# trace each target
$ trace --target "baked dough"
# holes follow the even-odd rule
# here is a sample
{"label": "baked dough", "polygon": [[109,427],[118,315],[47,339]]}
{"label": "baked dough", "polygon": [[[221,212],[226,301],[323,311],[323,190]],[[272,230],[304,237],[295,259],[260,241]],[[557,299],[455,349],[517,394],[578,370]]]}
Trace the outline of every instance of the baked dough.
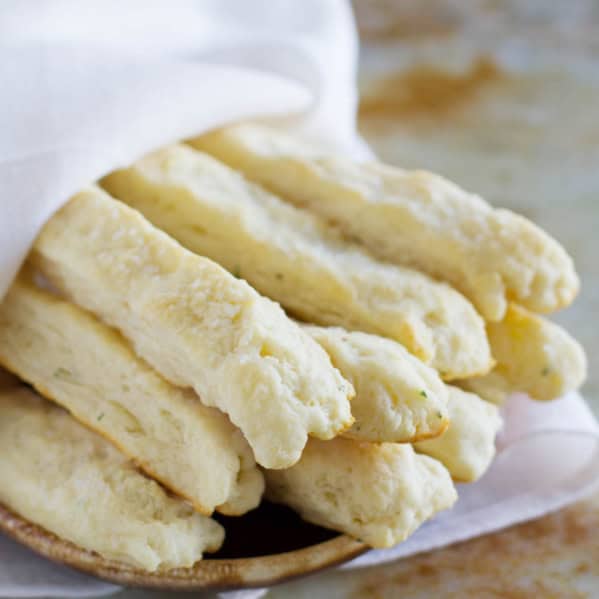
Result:
{"label": "baked dough", "polygon": [[97,188],[91,188],[76,195],[48,221],[33,246],[32,261],[57,289],[119,330],[131,341],[137,353],[174,385],[193,388],[207,406],[219,407],[241,429],[253,450],[257,463],[272,468],[288,467],[298,460],[309,435],[329,439],[352,425],[349,400],[354,390],[332,365],[324,350],[286,316],[281,308],[210,260],[191,253],[148,222],[138,213]]}
{"label": "baked dough", "polygon": [[199,512],[209,515],[216,508],[228,514],[241,514],[256,507],[260,502],[264,486],[263,478],[254,461],[251,449],[241,434],[219,410],[203,406],[193,391],[176,387],[167,382],[136,356],[122,336],[79,308],[35,287],[33,283],[22,277],[16,280],[0,305],[0,362],[38,390],[70,411],[78,420],[110,440],[145,471],[191,502]]}
{"label": "baked dough", "polygon": [[193,146],[210,153],[286,199],[309,209],[338,224],[346,233],[380,258],[419,269],[452,284],[472,300],[487,320],[500,321],[507,307],[508,298],[536,312],[551,312],[570,303],[578,291],[579,283],[571,258],[557,242],[530,221],[507,210],[494,209],[477,196],[466,192],[442,177],[423,171],[407,171],[380,164],[360,164],[338,157],[325,157],[321,151],[288,137],[284,133],[258,125],[246,124],[215,131],[193,141]]}
{"label": "baked dough", "polygon": [[390,547],[404,540],[434,514],[453,505],[457,495],[448,472],[440,463],[429,457],[416,454],[410,444],[378,444],[362,443],[347,439],[337,438],[331,441],[309,440],[300,461],[290,469],[265,472],[268,499],[286,504],[298,512],[305,520],[346,533],[376,548]]}
{"label": "baked dough", "polygon": [[101,437],[79,424],[63,410],[43,400],[22,387],[0,391],[0,501],[24,518],[85,549],[99,553],[103,557],[150,571],[190,566],[202,558],[202,552],[217,550],[223,542],[224,530],[217,522],[196,512],[182,500],[170,496],[155,482],[140,474],[132,463]]}
{"label": "baked dough", "polygon": [[437,372],[412,355],[403,347],[394,341],[374,335],[358,332],[349,332],[342,328],[305,325],[304,329],[323,347],[341,373],[355,387],[356,395],[352,402],[352,414],[355,419],[353,426],[342,435],[358,440],[374,442],[412,442],[441,435],[449,424],[447,400],[448,392]]}
{"label": "baked dough", "polygon": [[245,180],[241,175],[210,157],[185,146],[173,146],[147,156],[132,167],[109,175],[101,183],[110,193],[142,212],[150,221],[196,253],[212,258],[303,320],[388,336],[405,345],[411,352],[443,373],[445,378],[463,378],[488,371],[492,364],[483,322],[469,302],[453,289],[413,270],[379,262],[360,249],[345,242],[336,231],[315,216],[292,206]]}
{"label": "baked dough", "polygon": [[534,399],[543,400],[552,400],[580,387],[586,378],[587,362],[583,348],[570,334],[558,325],[511,303],[504,319],[498,323],[489,323],[487,329],[492,351],[498,363],[493,371],[486,376],[469,379],[460,382],[460,386],[473,391],[487,400],[502,404],[507,395],[514,392],[524,392]]}
{"label": "baked dough", "polygon": [[453,386],[447,386],[450,426],[442,435],[437,438],[417,443],[414,446],[417,451],[428,455],[440,461],[448,470],[454,480],[461,482],[472,482],[480,478],[486,471],[495,455],[495,438],[503,423],[497,407],[475,395]]}
{"label": "baked dough", "polygon": [[516,393],[517,389],[511,385],[509,381],[498,370],[494,370],[489,373],[481,377],[475,377],[461,381],[456,381],[455,384],[465,390],[474,392],[479,396],[486,401],[500,406],[506,402],[508,396],[512,393]]}

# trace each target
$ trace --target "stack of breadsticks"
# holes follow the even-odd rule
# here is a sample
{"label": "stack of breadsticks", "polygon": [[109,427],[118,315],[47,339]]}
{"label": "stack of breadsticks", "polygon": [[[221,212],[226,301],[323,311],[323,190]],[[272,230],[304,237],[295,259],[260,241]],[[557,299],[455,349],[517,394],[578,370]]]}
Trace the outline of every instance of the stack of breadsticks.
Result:
{"label": "stack of breadsticks", "polygon": [[585,377],[585,356],[579,345],[561,328],[538,315],[568,305],[577,293],[578,281],[571,259],[557,242],[527,220],[505,210],[497,210],[438,176],[323,155],[318,149],[263,126],[244,124],[213,132],[189,143],[160,150],[73,197],[43,228],[20,275],[0,305],[0,363],[66,411],[52,405],[12,380],[3,381],[0,399],[0,500],[24,517],[81,546],[111,558],[149,570],[188,566],[221,545],[225,532],[210,514],[240,515],[257,506],[263,497],[291,506],[307,520],[349,534],[376,548],[400,543],[437,512],[451,507],[457,497],[453,481],[470,482],[481,477],[494,457],[496,435],[501,426],[498,405],[513,391],[525,392],[535,399],[550,400],[578,387]]}

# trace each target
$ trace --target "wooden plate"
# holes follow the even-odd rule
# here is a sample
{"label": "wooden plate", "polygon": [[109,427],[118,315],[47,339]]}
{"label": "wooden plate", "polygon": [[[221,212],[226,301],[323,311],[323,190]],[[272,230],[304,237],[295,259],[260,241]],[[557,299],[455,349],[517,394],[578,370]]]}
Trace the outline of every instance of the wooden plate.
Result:
{"label": "wooden plate", "polygon": [[284,507],[264,502],[259,508],[240,518],[214,516],[225,526],[227,533],[226,541],[220,551],[190,568],[170,570],[166,572],[150,573],[113,561],[107,560],[92,552],[86,551],[25,520],[0,504],[0,530],[37,553],[51,560],[120,585],[157,589],[191,591],[211,589],[219,590],[271,586],[295,577],[303,576],[349,560],[368,550],[365,545],[348,537],[304,522],[290,510]]}

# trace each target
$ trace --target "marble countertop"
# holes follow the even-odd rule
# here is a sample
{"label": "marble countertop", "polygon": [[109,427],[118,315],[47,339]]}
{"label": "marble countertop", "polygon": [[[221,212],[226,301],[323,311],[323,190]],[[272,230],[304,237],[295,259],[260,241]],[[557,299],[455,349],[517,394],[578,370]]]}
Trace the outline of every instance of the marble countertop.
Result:
{"label": "marble countertop", "polygon": [[[599,301],[599,10],[596,2],[542,3],[532,1],[516,3],[431,1],[412,3],[369,1],[355,1],[363,43],[360,78],[362,93],[360,120],[361,132],[383,160],[410,168],[426,168],[445,175],[499,206],[508,207],[535,220],[560,240],[575,258],[584,289],[574,305],[556,318],[583,342],[589,357],[589,378],[583,393],[599,417],[599,340],[596,332]],[[552,515],[478,539],[388,565],[349,572],[331,571],[271,589],[266,596],[274,599],[326,597],[385,598],[402,597],[505,597],[510,598],[599,597],[599,492],[591,498]],[[120,594],[124,598],[174,595],[130,591]]]}

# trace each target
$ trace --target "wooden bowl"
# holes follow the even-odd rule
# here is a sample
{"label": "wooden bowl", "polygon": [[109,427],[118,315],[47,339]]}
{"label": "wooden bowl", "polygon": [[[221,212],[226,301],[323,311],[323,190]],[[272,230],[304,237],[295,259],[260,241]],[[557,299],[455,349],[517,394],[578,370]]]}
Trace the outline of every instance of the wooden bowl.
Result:
{"label": "wooden bowl", "polygon": [[191,567],[151,573],[103,558],[97,554],[82,549],[25,520],[0,504],[0,530],[37,553],[51,560],[71,567],[110,582],[125,586],[167,590],[196,591],[209,589],[218,590],[271,586],[295,577],[303,576],[349,560],[368,550],[365,545],[346,536],[304,522],[290,510],[264,501],[259,508],[240,518],[215,516],[225,527],[228,536],[221,550]]}

